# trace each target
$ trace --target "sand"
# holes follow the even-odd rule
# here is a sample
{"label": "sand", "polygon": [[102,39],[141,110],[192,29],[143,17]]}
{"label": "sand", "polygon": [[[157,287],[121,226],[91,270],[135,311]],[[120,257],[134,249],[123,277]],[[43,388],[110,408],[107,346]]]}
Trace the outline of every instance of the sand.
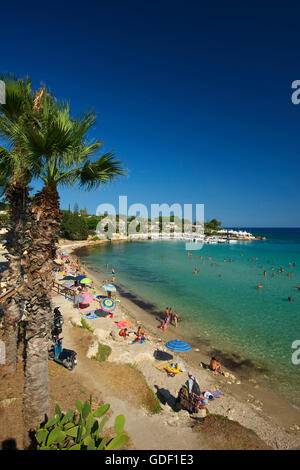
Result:
{"label": "sand", "polygon": [[[202,369],[201,363],[209,361],[200,345],[193,345],[193,351],[174,355],[164,347],[167,340],[174,338],[181,338],[180,325],[177,329],[171,324],[166,332],[157,328],[157,317],[135,303],[127,295],[118,291],[116,296],[120,301],[113,319],[100,318],[86,321],[94,330],[94,342],[86,353],[89,358],[96,352],[98,342],[108,345],[113,349],[108,361],[115,364],[135,364],[143,373],[150,387],[162,402],[162,413],[150,417],[144,410],[134,409],[119,398],[111,398],[109,389],[103,390],[104,395],[113,400],[113,407],[117,412],[123,412],[126,416],[134,444],[136,448],[159,449],[163,448],[176,449],[174,442],[167,445],[165,440],[162,447],[160,436],[165,436],[166,430],[160,431],[160,425],[168,428],[178,427],[185,432],[180,436],[188,446],[184,449],[201,448],[201,443],[197,442],[197,447],[189,447],[196,445],[191,428],[191,418],[187,412],[174,413],[172,407],[181,385],[187,380],[187,371],[191,370],[198,379],[202,391],[218,387],[226,396],[209,403],[209,412],[222,415],[238,422],[242,425],[255,431],[260,438],[273,448],[298,448],[300,444],[300,419],[299,412],[269,391],[261,388],[252,377],[246,380],[229,370],[225,370],[225,376]],[[118,336],[119,329],[113,321],[128,320],[135,325],[128,330],[134,332],[140,324],[146,329],[150,340],[144,344],[131,344],[134,333],[125,341]],[[173,377],[169,377],[156,366],[162,362],[155,359],[167,353],[172,359],[182,361],[186,370]],[[53,299],[55,304],[62,307],[62,312],[69,325],[80,324],[81,316],[78,310],[74,309],[72,303],[60,296]],[[97,293],[106,295],[100,287],[102,281],[111,277],[108,273],[96,273],[89,269],[84,269],[87,275],[94,280]],[[153,431],[149,437],[145,430],[146,426],[136,427],[140,419],[149,421],[149,426],[157,426],[158,437]],[[87,242],[60,245],[71,257],[74,249],[87,244]],[[98,307],[96,302],[86,309],[87,312]],[[72,347],[66,343],[65,347]],[[67,328],[65,324],[64,335]]]}

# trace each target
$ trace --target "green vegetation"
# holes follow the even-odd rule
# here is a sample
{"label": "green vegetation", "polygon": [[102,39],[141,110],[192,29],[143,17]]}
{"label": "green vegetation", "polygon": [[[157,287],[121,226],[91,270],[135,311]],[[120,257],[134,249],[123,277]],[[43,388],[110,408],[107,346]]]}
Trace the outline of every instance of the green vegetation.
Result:
{"label": "green vegetation", "polygon": [[144,375],[140,369],[139,368],[137,363],[136,363],[129,364],[130,367],[139,373],[145,383],[147,388],[150,395],[151,401],[150,399],[151,404],[147,404],[145,403],[144,405],[152,414],[156,414],[162,412],[162,408],[159,400],[153,391],[149,386]]}
{"label": "green vegetation", "polygon": [[[76,405],[77,411],[70,410],[63,414],[59,406],[55,406],[55,415],[51,418],[43,425],[36,428],[35,432],[35,436],[37,443],[37,450],[115,450],[124,447],[129,440],[129,436],[123,432],[125,421],[124,415],[120,415],[115,418],[114,429],[117,436],[113,438],[108,436],[102,437],[101,433],[108,418],[106,414],[110,407],[110,404],[105,404],[93,412],[91,400],[83,403],[78,399]],[[97,419],[104,416],[100,423]]]}
{"label": "green vegetation", "polygon": [[89,233],[88,226],[86,222],[85,217],[81,216],[78,212],[70,213],[72,212],[65,211],[63,214],[60,231],[61,236],[68,239],[73,240],[84,240],[88,238]]}
{"label": "green vegetation", "polygon": [[9,215],[7,214],[0,214],[0,228],[4,227],[7,228],[9,227]]}
{"label": "green vegetation", "polygon": [[204,223],[204,229],[205,233],[208,233],[215,232],[221,229],[221,222],[216,219],[212,219],[211,221],[207,222]]}
{"label": "green vegetation", "polygon": [[98,346],[98,350],[95,356],[92,356],[92,359],[102,362],[106,361],[111,353],[112,349],[107,345],[104,345],[99,343]]}
{"label": "green vegetation", "polygon": [[82,328],[85,328],[86,329],[92,333],[95,331],[93,329],[84,318],[81,318],[81,322]]}

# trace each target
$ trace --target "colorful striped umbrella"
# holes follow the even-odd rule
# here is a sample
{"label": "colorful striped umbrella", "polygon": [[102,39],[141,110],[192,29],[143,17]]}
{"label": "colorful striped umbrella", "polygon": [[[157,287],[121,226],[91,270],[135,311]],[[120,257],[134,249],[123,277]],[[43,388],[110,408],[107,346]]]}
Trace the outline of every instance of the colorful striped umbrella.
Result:
{"label": "colorful striped umbrella", "polygon": [[92,293],[88,292],[84,292],[81,294],[84,299],[82,303],[88,303],[94,300],[95,300],[95,299]]}
{"label": "colorful striped umbrella", "polygon": [[106,284],[102,286],[101,286],[104,290],[113,292],[116,291],[116,287],[114,285],[110,284]]}
{"label": "colorful striped umbrella", "polygon": [[108,312],[110,313],[115,311],[116,307],[116,302],[108,298],[107,298],[100,300],[100,307],[103,311]]}
{"label": "colorful striped umbrella", "polygon": [[175,339],[166,343],[166,347],[170,350],[178,352],[186,352],[191,350],[192,349],[190,345],[184,341]]}

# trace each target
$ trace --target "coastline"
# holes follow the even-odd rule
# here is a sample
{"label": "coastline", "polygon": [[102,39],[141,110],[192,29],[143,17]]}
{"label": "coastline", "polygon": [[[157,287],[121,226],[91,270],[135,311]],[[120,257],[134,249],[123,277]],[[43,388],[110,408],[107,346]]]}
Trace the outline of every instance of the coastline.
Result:
{"label": "coastline", "polygon": [[[118,297],[120,301],[120,309],[126,318],[136,324],[142,324],[149,334],[157,344],[161,345],[161,349],[167,351],[163,346],[166,341],[176,338],[186,340],[192,345],[192,351],[187,355],[178,355],[188,369],[191,369],[200,380],[200,384],[212,383],[220,389],[235,402],[235,412],[231,414],[232,408],[226,409],[218,406],[218,412],[238,421],[243,425],[251,428],[260,433],[262,428],[256,421],[264,420],[271,424],[271,437],[264,433],[259,435],[274,447],[274,436],[283,430],[288,433],[296,433],[300,423],[300,412],[271,391],[261,386],[253,377],[249,368],[241,371],[234,369],[234,372],[227,367],[225,377],[208,372],[201,367],[201,361],[207,363],[209,360],[210,342],[193,337],[187,338],[187,335],[180,331],[180,323],[177,329],[170,325],[166,333],[157,328],[160,314],[153,305],[147,303],[128,292],[116,282]],[[64,250],[71,256],[78,256],[77,251],[81,248],[97,244],[110,243],[105,241],[73,243],[67,245],[60,244],[60,249]],[[107,273],[96,270],[87,265],[85,271],[96,284],[109,277]],[[111,243],[121,242],[117,240]],[[256,417],[252,416],[254,411]]]}

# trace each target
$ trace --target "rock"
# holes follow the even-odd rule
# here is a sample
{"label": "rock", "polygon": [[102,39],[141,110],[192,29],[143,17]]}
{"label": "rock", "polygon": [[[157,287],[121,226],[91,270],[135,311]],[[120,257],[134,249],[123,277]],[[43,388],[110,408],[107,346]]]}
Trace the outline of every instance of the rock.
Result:
{"label": "rock", "polygon": [[98,341],[96,341],[92,344],[91,344],[88,350],[86,355],[88,358],[92,358],[94,355],[95,357],[98,351]]}
{"label": "rock", "polygon": [[81,318],[77,316],[72,316],[70,319],[71,324],[73,324],[75,326],[81,326],[79,327],[83,326],[81,324]]}
{"label": "rock", "polygon": [[[94,334],[98,339],[101,343],[101,340],[106,339],[110,336],[110,332],[108,330],[100,329],[102,328],[97,328],[94,330]],[[121,339],[123,339],[122,337]]]}

